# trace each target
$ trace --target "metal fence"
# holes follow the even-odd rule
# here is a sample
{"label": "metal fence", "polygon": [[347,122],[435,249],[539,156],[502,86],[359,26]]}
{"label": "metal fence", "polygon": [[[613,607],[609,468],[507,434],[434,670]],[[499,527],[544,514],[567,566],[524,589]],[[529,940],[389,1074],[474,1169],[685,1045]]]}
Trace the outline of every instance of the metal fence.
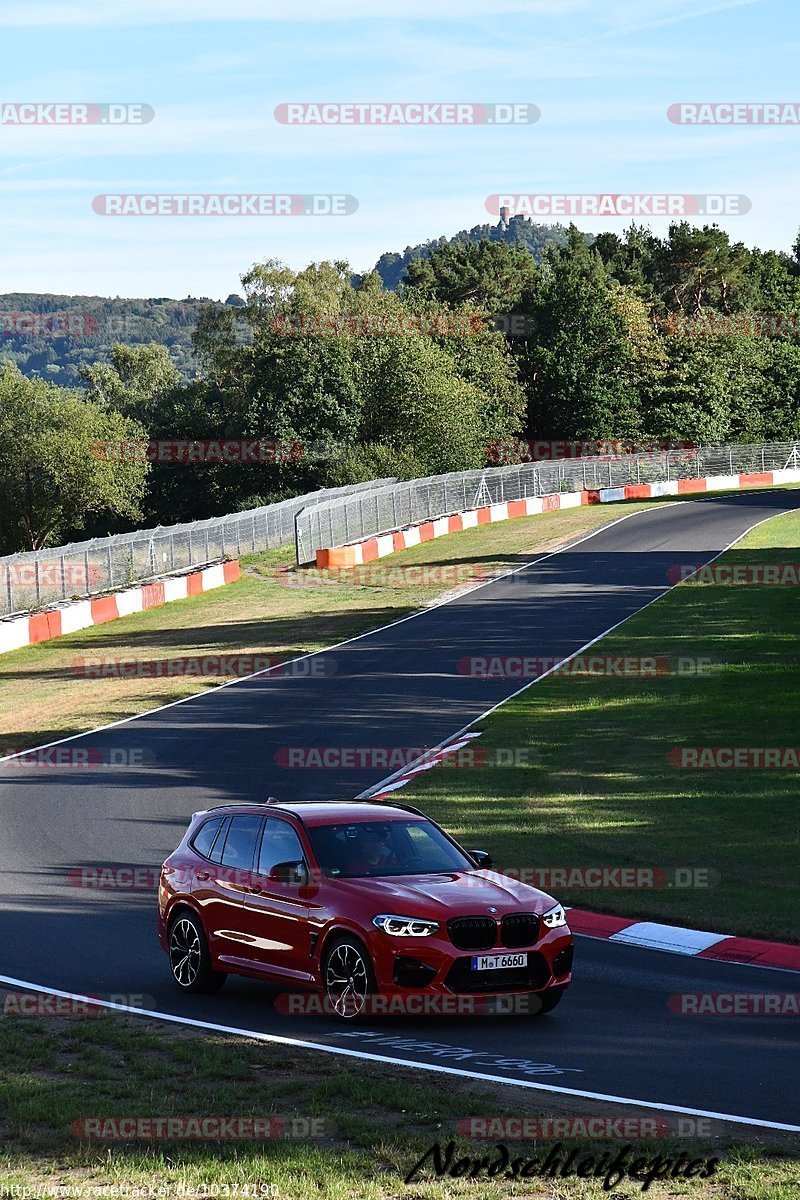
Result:
{"label": "metal fence", "polygon": [[335,547],[453,513],[537,495],[621,486],[630,484],[769,471],[786,467],[800,467],[800,441],[759,445],[724,445],[613,457],[579,458],[542,462],[530,462],[376,485],[353,496],[328,499],[297,512],[295,538],[298,564],[313,562],[317,549]]}
{"label": "metal fence", "polygon": [[326,489],[243,512],[192,523],[154,528],[0,558],[0,616],[29,611],[68,599],[103,593],[173,572],[200,566],[228,557],[237,557],[291,544],[295,534],[295,514],[329,498],[350,496],[364,489],[385,486],[394,480],[382,480],[332,489]]}

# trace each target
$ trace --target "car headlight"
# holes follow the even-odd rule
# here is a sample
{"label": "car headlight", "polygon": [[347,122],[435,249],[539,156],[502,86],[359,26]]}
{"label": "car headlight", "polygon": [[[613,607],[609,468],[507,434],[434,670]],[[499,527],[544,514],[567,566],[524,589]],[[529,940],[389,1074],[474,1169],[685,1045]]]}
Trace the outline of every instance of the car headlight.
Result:
{"label": "car headlight", "polygon": [[548,928],[553,929],[567,925],[566,913],[561,905],[557,904],[543,915],[542,919],[544,924]]}
{"label": "car headlight", "polygon": [[437,932],[439,928],[439,923],[431,921],[399,915],[383,915],[373,917],[373,925],[392,936],[409,937],[424,937],[429,936]]}

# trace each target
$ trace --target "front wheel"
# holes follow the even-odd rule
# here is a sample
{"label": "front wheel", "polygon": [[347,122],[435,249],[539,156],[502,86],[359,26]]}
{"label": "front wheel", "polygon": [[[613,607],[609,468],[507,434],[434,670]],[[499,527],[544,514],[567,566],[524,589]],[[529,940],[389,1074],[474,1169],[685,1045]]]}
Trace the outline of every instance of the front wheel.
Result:
{"label": "front wheel", "polygon": [[364,1013],[368,997],[375,989],[374,972],[368,955],[362,944],[354,938],[344,937],[333,943],[325,953],[323,967],[323,981],[326,1000],[331,1013],[342,1019],[353,1020]]}
{"label": "front wheel", "polygon": [[226,973],[215,971],[212,967],[206,935],[200,920],[192,912],[184,911],[176,915],[170,926],[169,939],[169,957],[173,978],[183,992],[212,994],[222,987],[227,977]]}

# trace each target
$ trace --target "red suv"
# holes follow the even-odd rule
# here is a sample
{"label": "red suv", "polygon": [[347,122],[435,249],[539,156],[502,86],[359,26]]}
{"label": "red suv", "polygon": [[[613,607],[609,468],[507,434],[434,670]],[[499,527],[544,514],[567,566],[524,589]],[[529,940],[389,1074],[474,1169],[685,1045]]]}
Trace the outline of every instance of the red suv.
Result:
{"label": "red suv", "polygon": [[492,871],[488,853],[465,850],[439,826],[411,807],[364,801],[278,803],[272,800],[265,805],[246,804],[214,808],[194,814],[184,839],[163,866],[159,890],[159,938],[179,987],[188,992],[211,992],[222,986],[229,972],[283,983],[285,992],[317,999],[317,1010],[348,1017],[384,1011],[405,1012],[470,1011],[470,998],[501,997],[508,1011],[511,997],[529,997],[515,1008],[533,1014],[554,1008],[571,979],[573,946],[563,907],[547,894]]}

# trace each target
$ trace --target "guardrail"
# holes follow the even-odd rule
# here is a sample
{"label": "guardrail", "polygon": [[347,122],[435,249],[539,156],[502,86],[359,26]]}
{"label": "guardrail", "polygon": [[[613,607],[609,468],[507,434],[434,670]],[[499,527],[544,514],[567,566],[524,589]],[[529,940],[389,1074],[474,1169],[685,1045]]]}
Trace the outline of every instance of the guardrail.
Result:
{"label": "guardrail", "polygon": [[297,512],[295,520],[295,541],[298,564],[314,563],[317,550],[333,548],[459,512],[535,496],[709,476],[734,475],[800,467],[800,442],[782,442],[754,445],[723,445],[614,457],[575,458],[466,471],[408,481],[377,484],[350,497],[331,498]]}
{"label": "guardrail", "polygon": [[[295,536],[295,514],[323,500],[375,488],[376,480],[341,488],[325,489],[242,512],[202,521],[148,529],[46,549],[0,557],[0,617],[29,612],[60,601],[96,595],[152,579],[165,574],[291,544]],[[394,480],[380,480],[376,485],[383,486]]]}

